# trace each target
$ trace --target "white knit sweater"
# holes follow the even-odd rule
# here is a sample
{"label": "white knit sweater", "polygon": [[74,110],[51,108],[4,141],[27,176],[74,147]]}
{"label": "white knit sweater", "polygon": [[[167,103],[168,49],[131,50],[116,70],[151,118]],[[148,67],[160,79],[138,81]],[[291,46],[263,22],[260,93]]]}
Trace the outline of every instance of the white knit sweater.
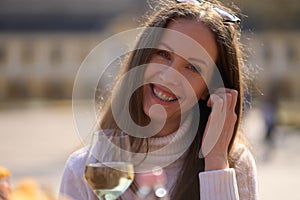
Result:
{"label": "white knit sweater", "polygon": [[[222,170],[199,172],[200,190],[200,196],[201,200],[234,200],[238,199],[243,200],[254,200],[258,199],[256,168],[254,159],[250,152],[242,145],[237,144],[234,148],[236,164],[234,168]],[[71,155],[66,164],[61,182],[60,193],[69,197],[73,200],[97,200],[97,198],[84,180],[84,171],[87,154],[87,148],[82,148]],[[165,187],[169,192],[174,185],[178,176],[185,155],[181,156],[183,148],[190,143],[180,142],[184,146],[173,148],[171,144],[169,148],[161,149],[158,154],[154,154],[151,158],[145,161],[146,164],[157,163],[164,161],[167,163],[179,157],[171,164],[163,168],[166,175],[167,182]],[[182,125],[178,131],[168,136],[157,138],[150,138],[149,143],[150,151],[154,151],[171,143],[178,141],[184,141],[192,119],[187,119]],[[135,194],[129,189],[122,195],[122,199],[127,200],[132,200],[136,199]],[[148,167],[146,165],[142,167]]]}

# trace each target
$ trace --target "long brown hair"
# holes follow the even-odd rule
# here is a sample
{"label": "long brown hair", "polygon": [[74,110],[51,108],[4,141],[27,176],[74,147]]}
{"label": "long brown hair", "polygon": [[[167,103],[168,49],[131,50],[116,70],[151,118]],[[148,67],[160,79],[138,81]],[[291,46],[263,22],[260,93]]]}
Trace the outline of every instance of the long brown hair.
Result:
{"label": "long brown hair", "polygon": [[[238,128],[242,113],[243,83],[243,74],[242,72],[244,65],[242,50],[239,40],[240,32],[238,25],[231,23],[224,22],[221,16],[211,9],[214,6],[232,12],[221,5],[219,2],[215,1],[208,3],[206,2],[200,5],[193,3],[177,3],[174,1],[164,1],[164,3],[160,3],[159,6],[154,8],[154,13],[148,14],[149,20],[143,25],[146,27],[156,27],[167,28],[168,24],[173,20],[181,18],[199,21],[208,27],[214,35],[217,44],[218,54],[216,65],[222,78],[224,86],[238,91],[238,100],[235,110],[238,118],[235,127],[233,136],[231,140],[228,152],[230,167],[235,165],[231,152],[234,143],[238,135]],[[192,122],[197,125],[197,133],[195,138],[188,150],[188,156],[184,157],[184,162],[182,169],[172,190],[171,199],[200,199],[199,194],[199,184],[198,173],[204,170],[204,159],[199,159],[199,153],[201,146],[203,133],[211,110],[206,105],[207,101],[203,100],[199,100],[198,104],[200,111],[200,121]],[[146,43],[154,43],[160,40],[161,33],[148,31],[146,30],[141,36],[137,44],[137,49],[131,53],[122,69],[121,74],[125,73],[137,66],[148,63],[152,53],[152,49],[140,49],[139,47],[147,46]],[[138,88],[130,98],[129,112],[134,122],[141,126],[146,126],[149,122],[149,118],[143,111],[143,101],[142,88]],[[100,128],[117,128],[116,119],[113,117],[110,103],[108,103],[104,111],[103,117],[100,123]],[[134,82],[142,82],[143,75],[141,70],[140,74],[135,74],[127,78],[123,84],[126,87],[133,87]],[[138,152],[142,144],[142,139],[131,138],[133,149]],[[118,92],[116,98],[123,98],[128,95],[121,88]],[[119,104],[117,109],[121,113],[124,106]]]}

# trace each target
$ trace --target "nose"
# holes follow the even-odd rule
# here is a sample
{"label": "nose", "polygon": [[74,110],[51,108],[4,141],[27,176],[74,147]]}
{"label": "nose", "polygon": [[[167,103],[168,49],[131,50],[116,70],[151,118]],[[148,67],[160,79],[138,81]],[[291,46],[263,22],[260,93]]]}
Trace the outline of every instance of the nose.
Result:
{"label": "nose", "polygon": [[174,85],[178,85],[178,71],[173,69],[172,67],[164,67],[164,70],[163,68],[159,75],[160,79],[165,83],[173,84]]}
{"label": "nose", "polygon": [[159,75],[160,79],[166,83],[172,84],[175,85],[179,85],[180,81],[180,75],[181,77],[180,70],[180,69],[183,64],[183,62],[179,59],[175,59],[170,62],[168,66],[164,66],[164,67],[160,73]]}

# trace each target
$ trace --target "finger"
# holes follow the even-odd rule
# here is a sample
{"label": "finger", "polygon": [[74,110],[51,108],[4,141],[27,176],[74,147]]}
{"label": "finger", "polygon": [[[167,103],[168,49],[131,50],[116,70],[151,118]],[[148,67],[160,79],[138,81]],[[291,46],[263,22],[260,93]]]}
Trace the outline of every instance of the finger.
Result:
{"label": "finger", "polygon": [[219,93],[223,93],[230,92],[231,89],[222,87],[218,88],[212,93],[217,93],[215,94]]}
{"label": "finger", "polygon": [[[218,88],[209,96],[215,95],[219,95],[219,97],[225,100],[226,96],[225,98],[226,89],[225,91],[226,88]],[[212,107],[212,98],[210,97],[207,103],[208,108],[209,107]]]}
{"label": "finger", "polygon": [[[234,89],[224,88],[218,88],[215,92],[216,94],[220,94],[221,97],[226,96],[226,105],[230,105],[228,107],[229,110],[234,110],[237,102],[238,95],[238,91]],[[226,95],[224,95],[221,94],[225,92],[226,94]],[[229,95],[227,95],[227,94],[231,94]]]}
{"label": "finger", "polygon": [[235,110],[236,105],[238,96],[238,91],[233,89],[232,88],[231,93],[232,97],[230,109]]}
{"label": "finger", "polygon": [[211,105],[212,109],[212,113],[218,113],[222,112],[224,104],[224,100],[219,96],[215,94],[212,94],[210,97]]}
{"label": "finger", "polygon": [[213,93],[219,96],[221,98],[226,101],[226,88],[219,88]]}
{"label": "finger", "polygon": [[223,107],[221,108],[225,109],[221,111],[223,112],[229,110],[231,103],[232,95],[231,97],[230,89],[226,88],[218,88],[215,92],[215,94],[219,96],[222,100],[223,98]]}
{"label": "finger", "polygon": [[226,94],[226,100],[225,104],[226,102],[226,107],[227,111],[229,111],[231,106],[232,100],[232,94],[228,92]]}
{"label": "finger", "polygon": [[217,88],[219,89],[215,90],[214,94],[218,95],[223,99],[225,100],[226,99],[226,95],[227,93],[231,93],[230,89],[226,88]]}

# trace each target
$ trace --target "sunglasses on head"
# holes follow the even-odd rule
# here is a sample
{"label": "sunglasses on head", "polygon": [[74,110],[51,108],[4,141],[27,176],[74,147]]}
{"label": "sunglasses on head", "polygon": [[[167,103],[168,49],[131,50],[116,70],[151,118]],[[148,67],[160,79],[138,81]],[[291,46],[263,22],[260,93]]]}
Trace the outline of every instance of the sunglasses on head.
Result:
{"label": "sunglasses on head", "polygon": [[[236,16],[224,10],[217,7],[211,6],[211,10],[212,9],[222,17],[224,22],[236,23],[240,23],[241,19]],[[200,0],[176,0],[177,3],[181,3],[188,2],[195,3],[199,5],[201,5],[204,3]]]}

